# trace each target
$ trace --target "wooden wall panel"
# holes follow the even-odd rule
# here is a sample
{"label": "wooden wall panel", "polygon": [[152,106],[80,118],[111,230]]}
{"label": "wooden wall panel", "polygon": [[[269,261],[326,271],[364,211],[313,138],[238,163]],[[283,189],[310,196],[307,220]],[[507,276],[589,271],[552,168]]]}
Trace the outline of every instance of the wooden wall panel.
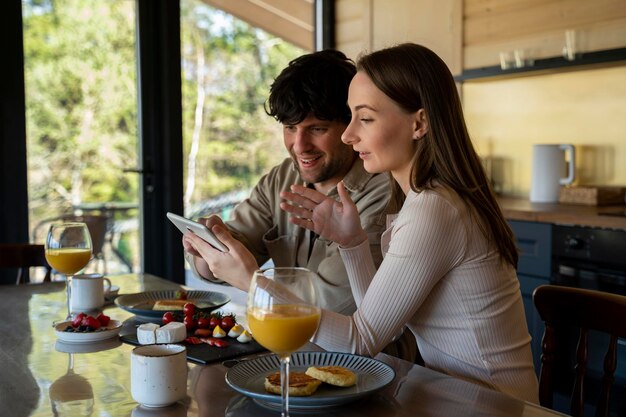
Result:
{"label": "wooden wall panel", "polygon": [[464,24],[464,45],[470,45],[497,40],[516,38],[525,35],[587,26],[593,24],[612,21],[621,18],[626,18],[626,0],[569,0],[538,2],[534,0],[518,0],[520,8],[495,9],[486,13],[466,16]]}
{"label": "wooden wall panel", "polygon": [[337,0],[335,8],[336,20],[335,32],[336,47],[352,59],[356,59],[359,53],[372,48],[372,42],[371,37],[372,29],[371,12],[373,0]]}
{"label": "wooden wall panel", "polygon": [[387,0],[375,0],[373,12],[373,40],[375,50],[403,42],[413,42],[421,44],[435,51],[446,63],[454,75],[462,71],[462,0],[418,0],[394,0],[394,7],[390,7]]}
{"label": "wooden wall panel", "polygon": [[372,31],[372,22],[371,18],[372,0],[337,0],[335,5],[336,21],[335,32],[336,47],[352,59],[356,59],[362,51],[371,49],[372,45],[371,35]]}
{"label": "wooden wall panel", "polygon": [[463,15],[462,0],[394,0],[392,8],[387,0],[336,0],[336,33],[337,47],[354,58],[363,50],[374,50],[404,42],[414,42],[422,44],[432,49],[442,57],[454,74],[460,73],[462,66],[462,21]]}
{"label": "wooden wall panel", "polygon": [[463,68],[472,68],[499,65],[499,52],[520,49],[535,59],[560,56],[565,45],[565,31],[572,29],[576,31],[578,52],[585,52],[624,47],[626,46],[626,0],[618,0],[465,0],[463,10]]}

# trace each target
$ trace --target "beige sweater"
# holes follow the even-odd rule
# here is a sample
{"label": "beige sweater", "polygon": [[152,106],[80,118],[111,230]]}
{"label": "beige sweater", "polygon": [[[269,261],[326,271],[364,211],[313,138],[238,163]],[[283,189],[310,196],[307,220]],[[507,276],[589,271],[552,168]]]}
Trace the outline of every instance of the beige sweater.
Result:
{"label": "beige sweater", "polygon": [[411,191],[391,228],[384,232],[381,243],[385,257],[377,272],[366,243],[350,249],[341,249],[358,309],[351,317],[325,311],[314,342],[328,350],[349,352],[374,356],[406,325],[415,333],[420,351],[428,367],[499,390],[521,399],[538,403],[538,391],[519,284],[514,267],[501,262],[497,252],[490,248],[458,195],[442,187],[417,194]]}

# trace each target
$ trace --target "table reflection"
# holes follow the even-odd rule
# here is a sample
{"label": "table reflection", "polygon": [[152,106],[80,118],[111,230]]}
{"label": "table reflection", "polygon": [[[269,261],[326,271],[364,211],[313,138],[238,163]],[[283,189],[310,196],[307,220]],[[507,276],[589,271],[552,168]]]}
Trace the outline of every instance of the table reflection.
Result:
{"label": "table reflection", "polygon": [[166,407],[152,408],[140,405],[132,410],[131,417],[183,417],[187,416],[187,406],[181,403],[177,403]]}
{"label": "table reflection", "polygon": [[77,417],[90,416],[93,414],[94,400],[94,395],[92,386],[86,378],[74,372],[74,353],[68,353],[68,365],[66,374],[55,380],[49,387],[49,395],[53,413],[54,416],[65,417]]}

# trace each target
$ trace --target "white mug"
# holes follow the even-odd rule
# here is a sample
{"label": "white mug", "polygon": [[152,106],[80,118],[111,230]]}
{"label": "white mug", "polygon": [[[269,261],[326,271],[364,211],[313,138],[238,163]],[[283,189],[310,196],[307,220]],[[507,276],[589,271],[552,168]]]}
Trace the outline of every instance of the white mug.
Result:
{"label": "white mug", "polygon": [[100,274],[81,274],[72,277],[70,283],[70,308],[71,312],[84,312],[101,309],[104,304],[104,294],[110,290],[111,286],[111,281]]}
{"label": "white mug", "polygon": [[134,348],[131,354],[131,394],[134,400],[145,407],[163,407],[172,404],[186,397],[187,379],[186,348],[180,345],[172,344],[164,345],[147,345]]}

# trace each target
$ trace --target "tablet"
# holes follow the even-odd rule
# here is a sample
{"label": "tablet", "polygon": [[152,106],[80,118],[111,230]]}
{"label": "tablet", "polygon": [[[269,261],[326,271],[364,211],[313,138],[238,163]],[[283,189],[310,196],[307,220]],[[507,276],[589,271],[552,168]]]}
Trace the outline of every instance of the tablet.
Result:
{"label": "tablet", "polygon": [[182,233],[192,232],[200,237],[215,248],[223,252],[228,252],[228,248],[221,242],[217,238],[205,225],[175,214],[168,211],[167,216]]}

